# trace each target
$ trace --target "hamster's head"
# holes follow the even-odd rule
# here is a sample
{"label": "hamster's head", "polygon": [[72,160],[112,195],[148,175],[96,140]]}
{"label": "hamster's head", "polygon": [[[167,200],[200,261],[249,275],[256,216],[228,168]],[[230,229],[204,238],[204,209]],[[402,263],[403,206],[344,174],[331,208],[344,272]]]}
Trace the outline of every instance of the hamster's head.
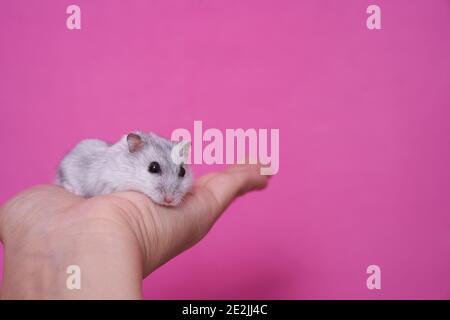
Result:
{"label": "hamster's head", "polygon": [[185,163],[189,153],[190,145],[189,141],[172,142],[155,134],[135,133],[131,133],[126,136],[124,143],[126,147],[126,158],[130,165],[129,168],[130,180],[127,182],[129,189],[139,191],[145,194],[155,202],[162,205],[169,206],[176,206],[182,201],[183,197],[190,188],[193,181],[193,175],[190,169]]}

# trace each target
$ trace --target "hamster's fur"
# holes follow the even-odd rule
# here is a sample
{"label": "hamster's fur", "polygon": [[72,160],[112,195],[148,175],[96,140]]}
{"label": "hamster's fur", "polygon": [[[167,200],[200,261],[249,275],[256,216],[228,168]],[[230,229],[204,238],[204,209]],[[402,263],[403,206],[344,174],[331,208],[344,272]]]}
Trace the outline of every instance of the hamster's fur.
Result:
{"label": "hamster's fur", "polygon": [[[171,154],[175,147],[181,148],[179,152],[180,156],[185,159],[190,146],[184,142],[172,142],[153,133],[136,132],[124,136],[116,143],[111,145],[103,141],[92,139],[82,141],[64,157],[57,171],[56,183],[68,190],[80,196],[87,197],[115,192],[132,190],[142,192],[158,204],[174,206],[179,204],[186,193],[192,185],[193,177],[191,170],[185,165],[183,160],[174,163]],[[152,169],[149,168],[152,163]]]}

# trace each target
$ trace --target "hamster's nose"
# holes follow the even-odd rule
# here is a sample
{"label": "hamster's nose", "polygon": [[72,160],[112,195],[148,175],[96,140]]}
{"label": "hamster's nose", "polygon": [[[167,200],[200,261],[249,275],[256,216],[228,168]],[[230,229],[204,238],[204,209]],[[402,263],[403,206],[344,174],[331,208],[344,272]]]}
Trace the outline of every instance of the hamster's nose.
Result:
{"label": "hamster's nose", "polygon": [[172,197],[168,195],[167,194],[164,198],[164,202],[168,204],[172,203],[173,201],[173,197]]}

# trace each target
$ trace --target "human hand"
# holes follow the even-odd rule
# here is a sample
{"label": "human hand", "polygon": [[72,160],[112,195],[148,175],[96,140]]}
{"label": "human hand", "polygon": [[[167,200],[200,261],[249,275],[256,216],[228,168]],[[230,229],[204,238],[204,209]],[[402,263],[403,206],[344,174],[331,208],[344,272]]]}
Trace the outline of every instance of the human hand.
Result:
{"label": "human hand", "polygon": [[[0,239],[4,245],[4,272],[1,298],[7,299],[141,299],[141,280],[161,265],[199,241],[210,229],[219,216],[236,197],[253,190],[262,189],[267,185],[268,177],[260,175],[259,166],[237,165],[220,172],[210,173],[198,179],[179,207],[165,207],[157,205],[144,195],[136,192],[122,192],[85,199],[56,186],[46,185],[33,187],[20,193],[6,203],[0,210]],[[81,290],[68,290],[66,286],[66,268],[70,265],[78,265],[81,270]]]}

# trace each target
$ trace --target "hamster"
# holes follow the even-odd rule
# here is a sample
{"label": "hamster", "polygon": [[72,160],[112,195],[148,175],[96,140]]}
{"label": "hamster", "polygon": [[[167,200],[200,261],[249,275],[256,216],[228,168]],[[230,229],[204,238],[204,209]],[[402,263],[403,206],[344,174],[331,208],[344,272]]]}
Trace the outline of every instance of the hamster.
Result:
{"label": "hamster", "polygon": [[92,139],[82,141],[62,159],[57,172],[56,183],[68,190],[83,197],[88,197],[122,191],[138,191],[146,195],[157,204],[168,206],[176,206],[182,201],[183,197],[190,188],[193,182],[193,175],[190,169],[185,164],[189,151],[190,145],[189,141],[172,142],[153,133],[136,132],[125,135],[116,143],[111,145],[103,141]]}

